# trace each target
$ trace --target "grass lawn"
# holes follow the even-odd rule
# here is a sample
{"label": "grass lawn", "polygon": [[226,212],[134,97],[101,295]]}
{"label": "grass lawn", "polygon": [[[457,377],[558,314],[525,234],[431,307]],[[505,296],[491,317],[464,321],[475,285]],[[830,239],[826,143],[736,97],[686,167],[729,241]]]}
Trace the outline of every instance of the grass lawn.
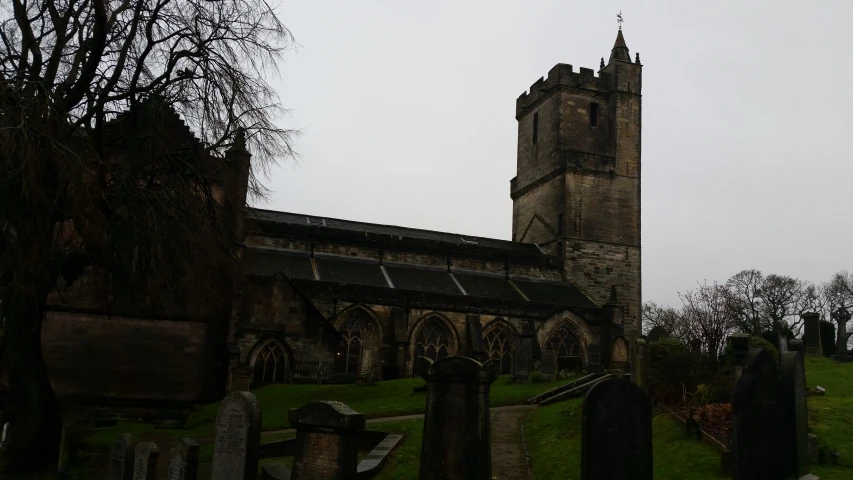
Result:
{"label": "grass lawn", "polygon": [[806,357],[806,385],[811,389],[819,385],[827,389],[824,397],[808,396],[809,425],[811,432],[818,437],[819,445],[825,445],[839,452],[841,464],[837,466],[813,465],[810,471],[821,478],[853,478],[853,363],[837,364],[826,358],[818,358]]}

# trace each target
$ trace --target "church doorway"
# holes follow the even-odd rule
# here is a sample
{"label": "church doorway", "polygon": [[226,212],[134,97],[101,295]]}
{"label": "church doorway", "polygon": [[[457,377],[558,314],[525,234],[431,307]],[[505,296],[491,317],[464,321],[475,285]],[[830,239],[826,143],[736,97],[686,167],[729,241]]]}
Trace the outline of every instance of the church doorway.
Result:
{"label": "church doorway", "polygon": [[548,337],[545,343],[545,349],[554,352],[555,369],[559,370],[582,368],[583,364],[582,351],[582,346],[579,333],[574,325],[566,321],[562,321],[551,333]]}

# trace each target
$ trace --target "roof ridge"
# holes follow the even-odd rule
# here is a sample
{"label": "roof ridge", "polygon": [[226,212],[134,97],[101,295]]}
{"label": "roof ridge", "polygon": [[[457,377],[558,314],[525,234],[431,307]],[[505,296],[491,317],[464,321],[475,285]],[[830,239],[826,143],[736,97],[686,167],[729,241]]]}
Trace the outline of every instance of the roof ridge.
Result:
{"label": "roof ridge", "polygon": [[526,245],[523,243],[510,240],[453,232],[437,230],[432,230],[420,228],[403,226],[384,223],[377,223],[345,219],[325,216],[305,214],[278,210],[273,210],[250,207],[250,211],[268,212],[270,213],[309,217],[348,223],[384,227],[389,227],[406,230],[459,236],[465,238],[502,242],[510,243],[518,245]]}

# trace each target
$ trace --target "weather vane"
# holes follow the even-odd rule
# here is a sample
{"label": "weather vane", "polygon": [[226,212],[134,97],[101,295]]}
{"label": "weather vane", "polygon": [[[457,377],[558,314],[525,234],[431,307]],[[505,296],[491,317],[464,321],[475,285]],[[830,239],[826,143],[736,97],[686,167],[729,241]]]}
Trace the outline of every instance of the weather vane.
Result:
{"label": "weather vane", "polygon": [[621,25],[623,22],[624,21],[620,9],[620,11],[617,15],[617,21],[619,25],[619,30],[621,30]]}

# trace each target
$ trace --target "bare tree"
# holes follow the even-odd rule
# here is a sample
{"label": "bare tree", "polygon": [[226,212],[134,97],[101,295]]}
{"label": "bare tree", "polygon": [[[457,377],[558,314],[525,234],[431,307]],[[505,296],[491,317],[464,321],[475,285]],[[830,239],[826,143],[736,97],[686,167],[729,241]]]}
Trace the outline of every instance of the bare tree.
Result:
{"label": "bare tree", "polygon": [[672,307],[659,305],[651,301],[643,304],[642,314],[645,333],[648,333],[653,327],[663,327],[672,337],[680,340],[686,344],[690,338],[689,326],[683,320],[680,311]]}
{"label": "bare tree", "polygon": [[762,326],[764,330],[775,329],[778,325],[781,329],[787,327],[787,320],[796,313],[800,295],[804,284],[796,279],[788,276],[772,274],[766,276],[760,290]]}
{"label": "bare tree", "polygon": [[699,285],[695,290],[691,290],[679,295],[683,304],[682,313],[682,318],[693,334],[698,336],[706,352],[710,355],[715,357],[721,355],[727,337],[735,327],[735,322],[728,304],[730,293],[726,286],[715,283],[709,285],[707,282]]}
{"label": "bare tree", "polygon": [[762,329],[761,322],[762,296],[761,288],[764,282],[764,276],[760,271],[753,269],[741,271],[730,278],[726,283],[730,293],[728,297],[728,305],[738,329],[744,332],[759,336]]}
{"label": "bare tree", "polygon": [[[245,136],[254,155],[247,180],[250,196],[265,194],[258,177],[271,162],[292,156],[292,132],[275,125],[282,110],[267,78],[293,39],[265,0],[11,0],[0,2],[0,280],[5,331],[2,358],[8,377],[13,432],[8,471],[20,471],[56,460],[60,413],[41,354],[41,326],[49,296],[60,280],[70,284],[82,273],[102,272],[109,281],[111,299],[119,292],[146,292],[127,300],[156,306],[168,299],[191,315],[205,308],[218,308],[235,263],[235,217],[245,205],[239,194],[217,194],[236,187],[228,182],[235,173],[234,166],[221,159],[229,148],[243,149]],[[168,144],[184,121],[198,134],[198,142]],[[171,111],[179,113],[183,120],[168,120]]]}

